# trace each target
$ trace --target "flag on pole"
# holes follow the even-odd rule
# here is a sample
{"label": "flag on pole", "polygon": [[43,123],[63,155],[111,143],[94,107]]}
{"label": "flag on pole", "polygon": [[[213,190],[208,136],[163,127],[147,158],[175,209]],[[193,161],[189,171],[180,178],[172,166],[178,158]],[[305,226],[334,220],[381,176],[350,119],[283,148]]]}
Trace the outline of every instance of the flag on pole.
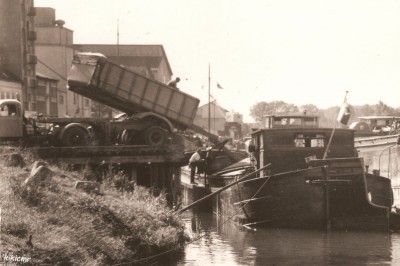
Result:
{"label": "flag on pole", "polygon": [[217,88],[219,89],[223,89],[223,88],[217,81]]}
{"label": "flag on pole", "polygon": [[215,98],[214,96],[210,94],[210,98],[212,102],[217,100]]}
{"label": "flag on pole", "polygon": [[351,114],[350,107],[347,102],[347,91],[346,94],[343,105],[341,106],[337,119],[337,121],[344,125],[348,125],[347,124],[350,118]]}

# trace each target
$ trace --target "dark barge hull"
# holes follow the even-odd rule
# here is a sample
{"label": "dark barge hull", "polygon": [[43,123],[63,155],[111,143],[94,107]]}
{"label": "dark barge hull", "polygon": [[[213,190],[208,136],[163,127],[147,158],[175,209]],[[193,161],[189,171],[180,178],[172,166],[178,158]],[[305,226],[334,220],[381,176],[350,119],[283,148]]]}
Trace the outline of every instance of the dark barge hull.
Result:
{"label": "dark barge hull", "polygon": [[[215,203],[214,208],[225,217],[234,217],[244,224],[280,228],[319,229],[346,230],[379,231],[388,231],[390,208],[393,200],[392,196],[390,180],[386,178],[365,173],[362,158],[348,158],[344,159],[315,160],[313,167],[301,170],[286,172],[263,177],[254,178],[240,183],[222,192]],[[234,182],[238,177],[222,177],[225,183]]]}

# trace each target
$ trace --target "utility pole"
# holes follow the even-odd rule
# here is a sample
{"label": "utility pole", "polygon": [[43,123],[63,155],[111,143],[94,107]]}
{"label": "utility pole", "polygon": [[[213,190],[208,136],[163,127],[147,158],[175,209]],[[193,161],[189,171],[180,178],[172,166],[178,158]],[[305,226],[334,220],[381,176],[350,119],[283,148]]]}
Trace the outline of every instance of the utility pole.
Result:
{"label": "utility pole", "polygon": [[[211,81],[210,74],[210,64],[209,62],[209,66],[208,81],[208,131],[211,136],[211,115],[210,94],[211,96],[210,91],[210,85]],[[208,145],[211,146],[210,143],[210,136],[208,139]]]}
{"label": "utility pole", "polygon": [[120,64],[119,59],[119,19],[117,19],[117,63]]}
{"label": "utility pole", "polygon": [[[21,41],[20,43],[21,47],[21,98],[20,100],[23,107],[23,109],[28,109],[29,104],[28,102],[27,95],[28,86],[27,85],[27,62],[26,58],[27,50],[27,42],[26,38],[27,34],[26,23],[26,11],[25,0],[20,0],[20,7],[21,5],[20,13],[20,17],[21,33],[20,31]],[[25,106],[25,100],[26,102],[27,106]]]}

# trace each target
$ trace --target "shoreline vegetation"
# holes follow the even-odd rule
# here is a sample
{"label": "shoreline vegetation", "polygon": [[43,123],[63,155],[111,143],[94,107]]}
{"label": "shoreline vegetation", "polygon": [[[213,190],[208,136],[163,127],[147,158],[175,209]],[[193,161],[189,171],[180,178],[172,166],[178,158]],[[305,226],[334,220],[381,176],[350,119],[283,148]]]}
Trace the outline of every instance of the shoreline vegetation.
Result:
{"label": "shoreline vegetation", "polygon": [[[177,261],[183,254],[183,247],[189,239],[184,224],[179,215],[174,214],[167,205],[165,194],[161,192],[158,196],[154,196],[151,190],[140,186],[131,187],[129,191],[118,189],[118,185],[124,177],[119,174],[107,173],[103,178],[100,192],[89,193],[75,187],[76,181],[83,180],[87,169],[72,172],[66,164],[51,165],[44,162],[38,163],[34,155],[17,149],[13,153],[22,154],[23,163],[18,166],[8,166],[7,158],[10,150],[1,149],[0,154],[0,163],[2,170],[0,177],[0,190],[1,208],[0,219],[1,231],[0,262],[9,256],[31,258],[25,265],[147,265],[162,261],[163,263]],[[33,179],[32,174],[34,165],[47,169],[39,178]]]}

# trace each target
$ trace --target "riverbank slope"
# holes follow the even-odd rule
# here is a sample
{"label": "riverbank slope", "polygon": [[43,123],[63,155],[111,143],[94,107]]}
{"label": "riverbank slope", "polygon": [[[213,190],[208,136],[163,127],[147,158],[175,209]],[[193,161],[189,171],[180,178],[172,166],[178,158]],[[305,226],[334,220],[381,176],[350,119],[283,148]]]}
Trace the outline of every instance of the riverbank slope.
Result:
{"label": "riverbank slope", "polygon": [[[81,171],[68,171],[67,166],[62,164],[50,165],[44,162],[47,174],[32,183],[26,180],[32,176],[32,166],[37,159],[34,155],[21,152],[3,149],[0,153],[0,163],[2,170],[0,174],[0,203],[1,207],[0,220],[1,254],[0,261],[4,262],[12,256],[16,258],[29,258],[28,265],[54,265],[58,264],[67,265],[108,265],[120,263],[141,264],[149,264],[147,258],[161,253],[166,252],[162,257],[155,257],[164,261],[173,260],[182,254],[182,247],[187,239],[184,226],[179,216],[174,215],[167,206],[165,195],[161,194],[156,197],[147,189],[137,186],[129,192],[114,188],[117,180],[121,181],[121,176],[110,172],[108,176],[104,176],[100,191],[90,192],[76,188],[76,182],[84,179],[85,174]],[[8,159],[11,151],[22,155],[23,165],[11,166]]]}

